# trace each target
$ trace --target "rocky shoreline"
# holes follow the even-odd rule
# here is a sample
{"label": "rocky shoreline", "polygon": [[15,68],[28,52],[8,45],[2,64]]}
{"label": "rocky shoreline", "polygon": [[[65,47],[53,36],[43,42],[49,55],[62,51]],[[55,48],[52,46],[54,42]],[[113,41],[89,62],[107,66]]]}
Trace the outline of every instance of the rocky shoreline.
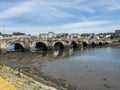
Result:
{"label": "rocky shoreline", "polygon": [[10,84],[14,86],[17,90],[57,90],[57,89],[43,84],[37,81],[36,81],[33,79],[20,72],[9,67],[1,64],[0,67],[0,76]]}
{"label": "rocky shoreline", "polygon": [[[22,73],[29,77],[30,77],[34,80],[41,83],[46,85],[49,86],[56,88],[58,90],[67,90],[67,89],[61,86],[59,86],[55,83],[51,81],[46,79],[47,78],[44,78],[40,72],[38,74],[37,71],[39,70],[35,70],[38,68],[32,66],[31,68],[31,59],[36,61],[32,62],[35,63],[39,63],[39,69],[41,69],[43,63],[48,62],[46,61],[51,59],[45,58],[43,59],[45,60],[39,59],[36,58],[41,58],[43,57],[37,54],[39,53],[29,53],[13,52],[14,53],[3,54],[5,55],[0,55],[1,58],[0,59],[1,62],[0,63],[4,66],[12,69],[20,73]],[[27,89],[30,90],[40,90],[38,89]],[[11,70],[9,69],[10,70],[5,70],[7,71]],[[19,61],[22,60],[24,61]],[[23,58],[24,56],[24,60]],[[23,88],[22,90],[24,90]]]}

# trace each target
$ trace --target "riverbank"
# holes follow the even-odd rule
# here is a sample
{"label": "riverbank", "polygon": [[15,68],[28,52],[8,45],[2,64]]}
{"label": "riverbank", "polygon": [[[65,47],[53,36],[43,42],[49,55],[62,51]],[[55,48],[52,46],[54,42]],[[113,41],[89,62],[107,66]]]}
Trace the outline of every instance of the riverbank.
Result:
{"label": "riverbank", "polygon": [[118,46],[119,47],[120,46],[120,42],[115,42],[105,45],[107,47],[114,47]]}
{"label": "riverbank", "polygon": [[[4,81],[2,84],[2,82],[4,80],[9,83],[8,84],[7,86],[9,86],[9,87],[3,87],[2,90],[8,90],[6,89],[13,90],[58,90],[54,88],[43,84],[37,81],[36,81],[20,72],[17,71],[12,69],[13,68],[8,67],[4,65],[0,65],[0,76],[2,80],[2,81],[1,80],[0,83],[4,86],[6,85],[3,85],[4,84],[6,84]],[[12,86],[15,87],[14,89],[10,87],[12,87]]]}
{"label": "riverbank", "polygon": [[103,45],[90,47],[84,47],[87,48],[95,48],[108,47],[120,47],[120,42],[112,42],[114,43],[110,43]]}
{"label": "riverbank", "polygon": [[[54,87],[59,90],[66,90],[68,89],[61,87],[63,86],[59,86],[55,83],[54,83],[51,81],[43,77],[42,76],[41,71],[40,73],[42,66],[42,64],[47,62],[48,61],[52,61],[52,55],[51,54],[46,57],[40,52],[33,52],[35,53],[27,52],[22,53],[24,52],[12,52],[10,53],[4,54],[0,54],[0,63],[8,66],[12,68],[13,70],[24,73],[26,75],[29,77],[30,77],[36,81],[37,81],[46,85]],[[48,58],[48,56],[51,57],[51,58]]]}

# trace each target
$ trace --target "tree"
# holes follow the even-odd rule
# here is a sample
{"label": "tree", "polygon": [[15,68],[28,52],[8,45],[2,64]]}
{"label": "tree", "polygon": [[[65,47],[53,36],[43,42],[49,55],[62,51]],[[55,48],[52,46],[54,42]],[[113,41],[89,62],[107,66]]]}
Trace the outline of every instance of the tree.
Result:
{"label": "tree", "polygon": [[114,39],[114,37],[115,36],[111,35],[110,39]]}
{"label": "tree", "polygon": [[13,32],[13,35],[25,35],[25,33],[17,32]]}

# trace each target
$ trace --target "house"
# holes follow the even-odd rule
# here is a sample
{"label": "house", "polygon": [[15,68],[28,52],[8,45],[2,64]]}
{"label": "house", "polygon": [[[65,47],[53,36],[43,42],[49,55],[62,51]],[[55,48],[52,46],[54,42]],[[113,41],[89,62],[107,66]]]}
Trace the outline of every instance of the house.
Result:
{"label": "house", "polygon": [[62,39],[69,39],[69,34],[67,33],[62,33],[61,36]]}
{"label": "house", "polygon": [[42,33],[38,35],[40,36],[39,37],[42,39],[47,39],[48,37],[48,33]]}
{"label": "house", "polygon": [[57,38],[61,38],[61,34],[56,34],[55,38],[56,37]]}
{"label": "house", "polygon": [[18,36],[13,35],[12,38],[21,39],[27,39],[31,38],[31,36],[25,35],[16,35]]}
{"label": "house", "polygon": [[77,39],[81,38],[81,35],[78,33],[73,33],[70,35],[71,39]]}
{"label": "house", "polygon": [[12,34],[1,34],[0,37],[0,39],[12,39]]}
{"label": "house", "polygon": [[99,35],[95,34],[92,34],[90,38],[88,39],[93,40],[99,40],[100,39]]}
{"label": "house", "polygon": [[4,38],[2,37],[4,36],[0,35],[0,39]]}
{"label": "house", "polygon": [[53,32],[48,32],[48,36],[47,34],[48,38],[54,38],[55,37],[55,33]]}
{"label": "house", "polygon": [[115,35],[116,37],[120,37],[120,30],[115,30]]}
{"label": "house", "polygon": [[101,40],[110,39],[112,35],[113,37],[115,33],[110,32],[108,33],[101,33],[97,34]]}
{"label": "house", "polygon": [[110,38],[112,36],[108,34],[109,35],[105,35],[105,38]]}
{"label": "house", "polygon": [[83,33],[82,35],[81,33],[81,38],[86,39],[90,39],[93,35],[93,33]]}

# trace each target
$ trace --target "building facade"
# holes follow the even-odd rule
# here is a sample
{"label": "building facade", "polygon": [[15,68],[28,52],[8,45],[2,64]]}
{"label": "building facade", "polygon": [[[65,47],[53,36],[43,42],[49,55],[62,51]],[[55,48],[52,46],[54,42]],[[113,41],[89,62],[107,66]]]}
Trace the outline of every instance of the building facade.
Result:
{"label": "building facade", "polygon": [[54,38],[55,37],[55,33],[53,32],[48,32],[48,38]]}
{"label": "building facade", "polygon": [[118,37],[120,37],[120,30],[115,30],[115,35]]}
{"label": "building facade", "polygon": [[81,35],[78,33],[72,33],[71,35],[71,39],[77,39],[81,38]]}

